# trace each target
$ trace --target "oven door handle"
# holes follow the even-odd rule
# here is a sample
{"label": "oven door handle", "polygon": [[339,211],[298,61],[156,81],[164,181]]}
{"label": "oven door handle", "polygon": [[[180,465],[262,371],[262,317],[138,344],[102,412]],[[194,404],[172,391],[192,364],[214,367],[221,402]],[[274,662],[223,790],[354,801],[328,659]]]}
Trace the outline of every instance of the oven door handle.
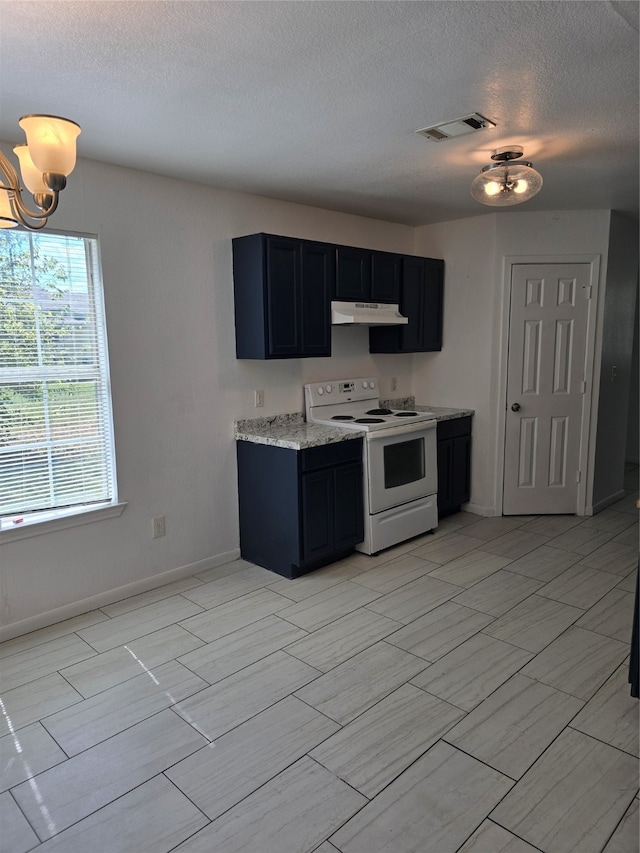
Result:
{"label": "oven door handle", "polygon": [[391,437],[398,437],[407,435],[432,429],[436,427],[437,420],[428,420],[413,424],[409,424],[398,427],[392,427],[371,431],[366,434],[366,438],[369,443],[379,439],[385,439]]}

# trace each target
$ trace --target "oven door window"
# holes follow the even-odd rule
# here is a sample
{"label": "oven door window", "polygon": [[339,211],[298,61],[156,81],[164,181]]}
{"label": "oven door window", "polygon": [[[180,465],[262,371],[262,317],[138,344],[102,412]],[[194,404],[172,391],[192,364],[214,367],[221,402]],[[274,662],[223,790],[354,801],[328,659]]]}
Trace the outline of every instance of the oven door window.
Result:
{"label": "oven door window", "polygon": [[383,448],[384,470],[384,489],[390,489],[398,488],[423,479],[425,475],[425,463],[424,440],[422,436],[402,442],[388,445]]}

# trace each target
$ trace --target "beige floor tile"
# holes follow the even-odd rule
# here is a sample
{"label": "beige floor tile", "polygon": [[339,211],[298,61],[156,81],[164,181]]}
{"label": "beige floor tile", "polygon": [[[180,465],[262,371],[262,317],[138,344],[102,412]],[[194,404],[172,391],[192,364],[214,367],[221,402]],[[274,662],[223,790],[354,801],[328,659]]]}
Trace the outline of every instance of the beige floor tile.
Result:
{"label": "beige floor tile", "polygon": [[385,638],[387,642],[431,662],[436,661],[492,622],[493,617],[453,603],[448,601]]}
{"label": "beige floor tile", "polygon": [[14,797],[41,839],[44,840],[65,829],[173,765],[205,744],[206,740],[170,710],[165,710],[98,745],[37,776],[34,784],[27,780],[11,790]]}
{"label": "beige floor tile", "polygon": [[38,845],[38,838],[9,793],[0,793],[0,835],[2,846],[2,850],[8,853],[25,853]]}
{"label": "beige floor tile", "polygon": [[308,757],[304,757],[176,849],[176,853],[211,853],[215,851],[230,853],[288,853],[294,851],[312,851],[352,815],[366,803],[365,798]]}
{"label": "beige floor tile", "polygon": [[163,709],[171,706],[208,686],[208,683],[177,662],[170,661],[93,697],[46,718],[42,723],[69,756],[75,755],[138,723]]}
{"label": "beige floor tile", "polygon": [[548,582],[560,575],[566,569],[580,560],[580,555],[554,547],[543,545],[514,561],[509,566],[509,571],[537,580]]}
{"label": "beige floor tile", "polygon": [[583,706],[583,702],[564,693],[520,675],[516,674],[473,710],[446,734],[445,739],[450,743],[514,779],[519,779],[565,727]]}
{"label": "beige floor tile", "polygon": [[585,556],[590,554],[612,539],[612,532],[599,530],[592,527],[586,527],[582,524],[550,540],[549,545],[556,549],[572,552]]}
{"label": "beige floor tile", "polygon": [[207,824],[207,818],[179,791],[161,774],[121,797],[48,841],[38,849],[39,853],[108,853],[162,853],[166,853]]}
{"label": "beige floor tile", "polygon": [[422,577],[432,569],[436,568],[438,564],[420,558],[412,554],[404,554],[371,570],[362,573],[355,580],[359,584],[383,594],[393,591],[407,583]]}
{"label": "beige floor tile", "polygon": [[190,576],[173,582],[137,595],[129,597],[110,605],[101,608],[101,610],[111,618],[117,616],[170,597],[188,590],[202,585],[204,582],[193,576]]}
{"label": "beige floor tile", "polygon": [[493,517],[485,517],[470,524],[464,528],[464,535],[487,541],[494,539],[522,526],[525,522],[519,516],[497,516]]}
{"label": "beige floor tile", "polygon": [[459,849],[458,853],[538,853],[537,849],[518,838],[508,831],[489,820],[485,820],[463,846]]}
{"label": "beige floor tile", "polygon": [[202,608],[181,596],[177,595],[118,616],[78,632],[83,639],[99,652],[103,652],[144,636],[188,617],[202,612]]}
{"label": "beige floor tile", "polygon": [[314,631],[374,600],[379,598],[380,594],[350,581],[344,581],[297,603],[283,608],[277,612],[280,617],[307,631]]}
{"label": "beige floor tile", "polygon": [[624,578],[617,583],[617,588],[630,592],[635,594],[637,573],[638,569],[634,569]]}
{"label": "beige floor tile", "polygon": [[230,676],[177,705],[175,711],[210,740],[214,740],[319,676],[318,671],[282,651],[278,651]]}
{"label": "beige floor tile", "polygon": [[35,775],[48,769],[65,760],[67,756],[40,723],[34,723],[26,727],[0,738],[0,792],[4,791]]}
{"label": "beige floor tile", "polygon": [[611,542],[607,542],[599,548],[581,559],[580,564],[623,577],[627,575],[632,569],[638,565],[638,550],[632,546]]}
{"label": "beige floor tile", "polygon": [[323,672],[327,672],[397,630],[400,623],[363,608],[351,613],[287,646],[286,651],[290,654]]}
{"label": "beige floor tile", "polygon": [[452,602],[496,617],[501,616],[534,593],[543,585],[542,581],[536,580],[519,575],[505,569],[496,572],[455,597]]}
{"label": "beige floor tile", "polygon": [[492,819],[526,841],[548,853],[599,853],[633,799],[637,790],[637,762],[631,756],[573,730],[566,729],[515,786],[491,814]]}
{"label": "beige floor tile", "polygon": [[630,685],[628,679],[628,666],[623,663],[592,697],[571,723],[572,727],[603,742],[639,757],[639,727],[638,700],[630,697]]}
{"label": "beige floor tile", "polygon": [[470,587],[508,565],[511,561],[507,558],[494,555],[478,550],[474,550],[430,571],[429,575],[465,588]]}
{"label": "beige floor tile", "polygon": [[629,643],[631,639],[634,603],[634,593],[615,588],[608,592],[596,603],[577,621],[576,625],[614,639]]}
{"label": "beige floor tile", "polygon": [[609,573],[587,568],[582,565],[573,565],[556,578],[538,590],[538,595],[550,598],[560,602],[584,609],[591,607],[616,585],[618,579]]}
{"label": "beige floor tile", "polygon": [[406,683],[310,752],[311,756],[370,799],[377,794],[428,749],[453,725],[464,715],[461,710]]}
{"label": "beige floor tile", "polygon": [[181,790],[211,819],[215,819],[292,764],[319,743],[329,737],[339,728],[338,724],[291,696],[270,707],[182,761],[166,772],[169,779]]}
{"label": "beige floor tile", "polygon": [[368,605],[368,609],[372,610],[398,622],[406,624],[418,618],[462,591],[460,587],[426,575],[405,585],[398,589],[379,598]]}
{"label": "beige floor tile", "polygon": [[0,719],[0,734],[5,734],[17,730],[72,704],[82,701],[82,696],[57,672],[13,689],[2,692],[3,713]]}
{"label": "beige floor tile", "polygon": [[184,591],[182,596],[207,610],[264,587],[273,582],[274,574],[259,566],[249,566],[229,575]]}
{"label": "beige floor tile", "polygon": [[516,672],[533,657],[531,653],[481,633],[469,639],[411,680],[413,684],[440,698],[469,712]]}
{"label": "beige floor tile", "polygon": [[536,595],[532,595],[493,622],[484,632],[492,636],[533,652],[539,652],[581,616],[585,611]]}
{"label": "beige floor tile", "polygon": [[635,520],[632,524],[621,532],[615,535],[610,541],[613,543],[617,543],[633,547],[640,550],[640,532],[638,524]]}
{"label": "beige floor tile", "polygon": [[543,545],[548,544],[549,540],[547,537],[525,531],[523,528],[519,528],[494,539],[484,545],[482,549],[490,553],[506,557],[515,560]]}
{"label": "beige floor tile", "polygon": [[628,645],[581,628],[571,627],[555,640],[522,669],[523,674],[584,700],[588,700],[604,682],[612,671],[619,665],[628,653]]}
{"label": "beige floor tile", "polygon": [[274,615],[270,615],[201,647],[194,651],[180,657],[179,661],[210,684],[214,683],[267,656],[300,638],[308,636],[305,632]]}
{"label": "beige floor tile", "polygon": [[481,539],[468,536],[454,532],[440,538],[439,537],[411,552],[413,555],[435,563],[442,564],[446,563],[476,548],[483,548],[485,542]]}
{"label": "beige floor tile", "polygon": [[343,725],[349,722],[425,668],[426,662],[393,646],[380,642],[361,652],[298,691],[296,695],[305,702]]}
{"label": "beige floor tile", "polygon": [[614,832],[610,840],[604,849],[603,853],[634,853],[638,848],[639,806],[637,798],[629,807],[622,820]]}
{"label": "beige floor tile", "polygon": [[49,626],[0,643],[0,661],[9,656],[32,648],[63,636],[71,634],[81,629],[107,620],[107,616],[99,610],[94,610],[73,618],[59,622]]}
{"label": "beige floor tile", "polygon": [[388,853],[442,853],[446,851],[456,851],[487,813],[508,791],[512,782],[497,772],[444,743],[438,743],[433,747],[337,832],[331,839],[343,853]]}
{"label": "beige floor tile", "polygon": [[84,697],[88,698],[138,675],[148,669],[153,669],[179,656],[204,645],[203,641],[177,625],[170,625],[165,628],[93,657],[63,669],[62,674]]}
{"label": "beige floor tile", "polygon": [[270,590],[261,589],[184,620],[180,623],[181,627],[195,635],[205,642],[211,642],[234,632],[282,609],[290,603],[288,599]]}
{"label": "beige floor tile", "polygon": [[268,589],[278,593],[293,601],[298,602],[339,583],[361,574],[363,570],[345,560],[339,562],[312,572],[295,579],[280,579],[268,585]]}
{"label": "beige floor tile", "polygon": [[254,566],[255,565],[241,558],[195,573],[194,577],[204,583],[208,583],[214,580],[237,574],[241,570]]}
{"label": "beige floor tile", "polygon": [[95,656],[95,650],[75,634],[68,634],[16,653],[4,659],[1,668],[3,693],[17,687],[39,679],[77,662]]}
{"label": "beige floor tile", "polygon": [[523,526],[524,531],[550,537],[558,536],[570,530],[579,525],[583,522],[583,518],[573,515],[547,515],[536,517]]}
{"label": "beige floor tile", "polygon": [[637,519],[624,512],[619,512],[612,508],[608,508],[586,519],[583,522],[584,527],[605,531],[617,534],[633,526],[637,527]]}

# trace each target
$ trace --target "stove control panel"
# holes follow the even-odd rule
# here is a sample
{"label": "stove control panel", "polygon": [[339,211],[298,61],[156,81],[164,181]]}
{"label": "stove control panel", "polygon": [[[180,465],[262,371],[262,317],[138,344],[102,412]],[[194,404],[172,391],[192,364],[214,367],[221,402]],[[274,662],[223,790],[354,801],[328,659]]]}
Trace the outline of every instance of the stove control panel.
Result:
{"label": "stove control panel", "polygon": [[304,387],[306,406],[333,405],[347,402],[370,401],[377,401],[378,389],[376,378],[367,377],[359,379],[333,380],[320,383],[308,383]]}

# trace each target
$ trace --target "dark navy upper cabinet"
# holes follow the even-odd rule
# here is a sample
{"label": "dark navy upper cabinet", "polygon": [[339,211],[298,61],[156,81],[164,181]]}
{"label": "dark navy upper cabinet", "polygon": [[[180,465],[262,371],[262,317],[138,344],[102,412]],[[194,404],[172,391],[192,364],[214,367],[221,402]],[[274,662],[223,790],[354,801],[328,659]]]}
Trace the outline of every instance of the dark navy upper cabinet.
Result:
{"label": "dark navy upper cabinet", "polygon": [[319,356],[331,356],[330,300],[334,284],[335,268],[335,253],[333,247],[326,244],[264,234],[257,234],[233,239],[233,267],[236,334],[236,354],[238,358],[262,359]]}
{"label": "dark navy upper cabinet", "polygon": [[369,336],[370,352],[377,353],[423,352],[441,350],[442,344],[444,261],[405,255],[403,259],[400,293],[400,312],[410,320],[406,325],[371,328]]}
{"label": "dark navy upper cabinet", "polygon": [[335,298],[340,301],[354,301],[390,303],[398,303],[400,296],[400,284],[402,256],[394,254],[344,246],[336,246],[336,271]]}

